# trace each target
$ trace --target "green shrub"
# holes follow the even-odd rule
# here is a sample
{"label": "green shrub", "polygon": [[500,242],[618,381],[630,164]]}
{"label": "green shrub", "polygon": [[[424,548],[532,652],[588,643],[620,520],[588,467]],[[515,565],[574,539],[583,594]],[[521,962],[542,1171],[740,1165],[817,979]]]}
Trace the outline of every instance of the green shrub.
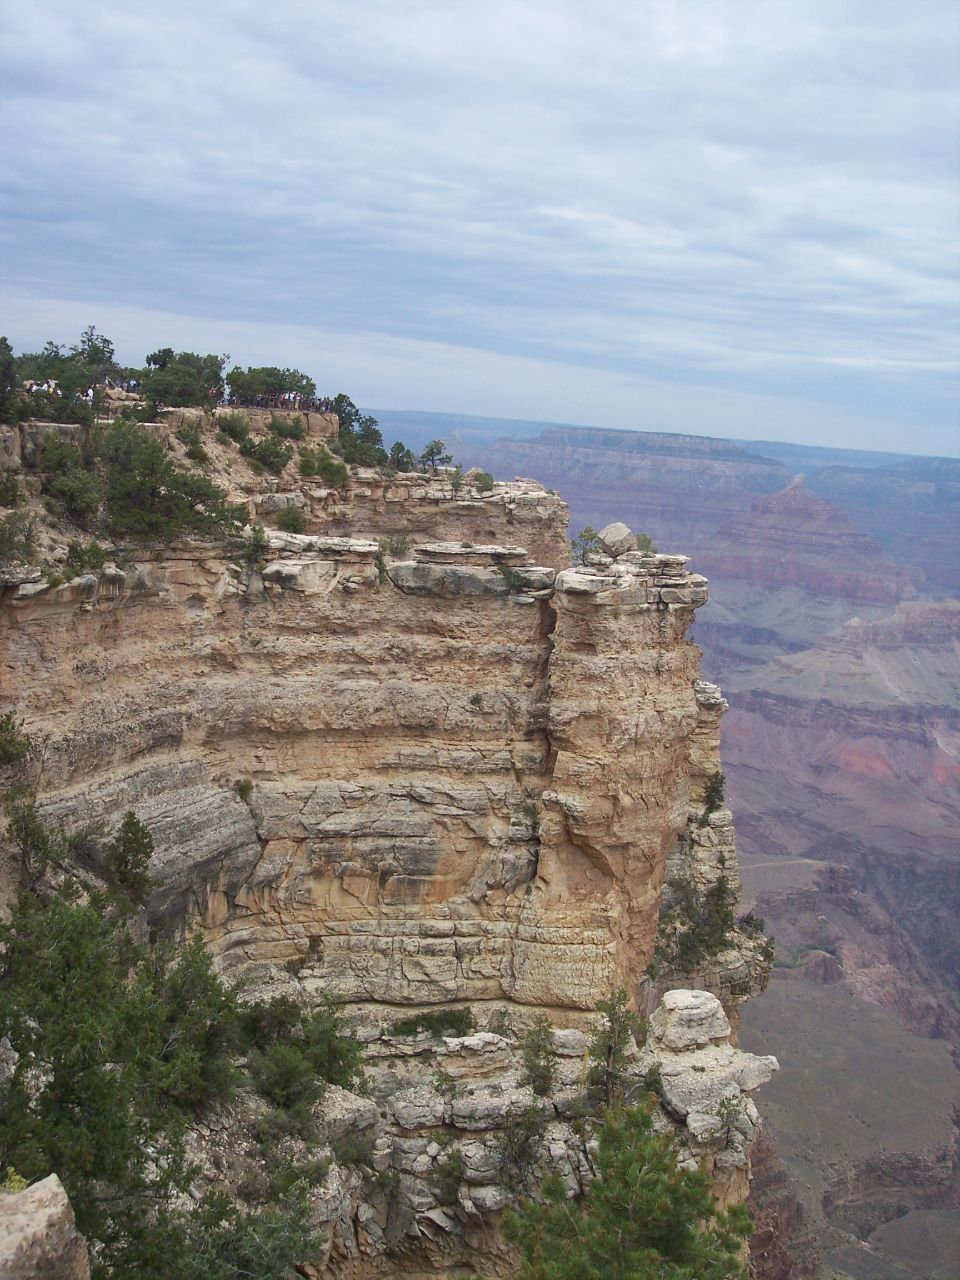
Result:
{"label": "green shrub", "polygon": [[347,466],[340,460],[331,456],[327,451],[304,449],[301,454],[299,466],[301,474],[305,476],[316,476],[322,480],[324,484],[330,487],[340,487],[346,480],[348,473]]}
{"label": "green shrub", "polygon": [[109,524],[117,533],[167,542],[183,534],[220,535],[237,531],[248,519],[244,504],[228,505],[225,493],[206,476],[182,470],[175,465],[161,443],[136,424],[119,418],[105,434],[100,448],[106,484],[106,508]]}
{"label": "green shrub", "polygon": [[28,756],[31,745],[31,739],[23,731],[23,722],[17,720],[12,710],[0,715],[0,766],[19,763]]}
{"label": "green shrub", "polygon": [[482,470],[473,474],[473,486],[481,493],[491,492],[494,487],[494,479],[490,473]]}
{"label": "green shrub", "polygon": [[717,810],[723,805],[725,776],[723,772],[718,771],[711,775],[707,782],[704,793],[704,799],[705,809],[699,820],[698,826],[705,827],[708,823],[709,815]]}
{"label": "green shrub", "polygon": [[250,436],[250,425],[245,415],[239,412],[230,412],[217,415],[216,421],[219,431],[232,441],[241,445]]}
{"label": "green shrub", "polygon": [[101,869],[108,882],[128,898],[136,907],[144,904],[151,889],[156,882],[149,876],[148,866],[154,851],[154,843],[149,831],[136,817],[132,811],[127,811],[116,834],[106,847],[102,858]]}
{"label": "green shrub", "polygon": [[96,470],[93,459],[86,456],[76,444],[54,436],[45,442],[39,465],[43,474],[42,485],[43,492],[56,499],[62,506],[65,515],[83,527],[89,526],[97,517],[105,497],[103,482]]}
{"label": "green shrub", "polygon": [[504,580],[510,590],[523,590],[525,587],[525,583],[521,574],[510,566],[503,564],[497,564],[497,568]]}
{"label": "green shrub", "polygon": [[237,779],[234,784],[234,790],[238,797],[245,803],[249,801],[253,788],[253,784],[250,778]]}
{"label": "green shrub", "polygon": [[243,440],[240,445],[240,452],[250,461],[278,475],[282,472],[292,457],[294,451],[292,446],[283,444],[277,437],[271,435],[256,441],[249,437]]}
{"label": "green shrub", "polygon": [[243,544],[243,554],[245,562],[250,566],[255,566],[263,562],[268,546],[268,542],[266,532],[262,523],[256,522],[251,527],[248,535]]}
{"label": "green shrub", "polygon": [[673,1136],[654,1133],[650,1107],[609,1109],[599,1130],[599,1150],[593,1159],[597,1173],[577,1200],[571,1200],[563,1180],[555,1174],[546,1178],[536,1201],[526,1200],[506,1220],[506,1236],[520,1246],[519,1280],[563,1280],[567,1277],[603,1277],[610,1280],[653,1280],[657,1277],[684,1280],[747,1280],[741,1250],[752,1227],[743,1205],[724,1213],[716,1208],[707,1176],[698,1170],[679,1169]]}
{"label": "green shrub", "polygon": [[287,1110],[301,1104],[309,1106],[321,1098],[324,1082],[312,1074],[310,1058],[302,1047],[295,1043],[278,1042],[263,1050],[252,1050],[248,1057],[248,1065],[252,1079],[258,1091],[277,1107]]}
{"label": "green shrub", "polygon": [[271,414],[268,426],[269,431],[280,439],[301,441],[305,438],[306,432],[302,419],[298,416],[292,417],[287,417]]}
{"label": "green shrub", "polygon": [[10,508],[17,507],[23,499],[16,476],[11,472],[4,472],[0,477],[0,506]]}
{"label": "green shrub", "polygon": [[438,1161],[432,1179],[432,1184],[439,1203],[443,1205],[456,1205],[463,1174],[463,1158],[459,1149],[451,1149]]}
{"label": "green shrub", "polygon": [[330,1145],[337,1163],[342,1165],[353,1166],[369,1166],[372,1157],[374,1140],[371,1134],[348,1134],[332,1140]]}
{"label": "green shrub", "polygon": [[585,526],[575,538],[570,541],[572,558],[575,564],[585,564],[588,555],[601,551],[599,536],[591,526]]}
{"label": "green shrub", "polygon": [[189,460],[202,463],[209,460],[209,455],[203,446],[199,432],[197,428],[184,425],[177,431],[177,437],[186,447],[186,455]]}
{"label": "green shrub", "polygon": [[248,1057],[250,1073],[259,1091],[277,1106],[289,1111],[299,1107],[303,1113],[321,1096],[327,1083],[349,1088],[363,1087],[362,1046],[342,1030],[342,1016],[336,1005],[328,1001],[308,1012],[287,997],[278,997],[268,1002],[250,1005],[242,1012],[241,1032],[250,1049]]}
{"label": "green shrub", "polygon": [[65,561],[65,568],[70,578],[74,578],[90,572],[96,572],[102,569],[107,559],[109,553],[107,549],[95,541],[86,546],[74,541],[70,541]]}
{"label": "green shrub", "polygon": [[0,519],[0,560],[9,558],[29,561],[35,551],[37,522],[35,517],[16,509]]}
{"label": "green shrub", "polygon": [[69,1194],[79,1229],[91,1243],[97,1280],[124,1275],[181,1280],[234,1280],[244,1274],[263,1280],[284,1280],[304,1258],[317,1256],[318,1239],[309,1226],[311,1212],[306,1184],[280,1175],[265,1181],[270,1204],[250,1213],[215,1193],[194,1207],[189,1196],[197,1175],[184,1143],[188,1114],[229,1096],[238,1076],[231,1063],[239,1020],[235,995],[222,985],[199,938],[178,954],[138,941],[109,897],[95,893],[81,903],[68,887],[57,893],[22,892],[7,923],[0,924],[0,1022],[16,1051],[11,1071],[0,1085],[0,1168],[13,1168],[30,1183],[55,1169]]}
{"label": "green shrub", "polygon": [[546,1124],[538,1106],[531,1106],[516,1116],[510,1116],[509,1121],[501,1131],[497,1144],[498,1154],[501,1167],[501,1177],[506,1185],[515,1190],[521,1187],[534,1168],[545,1125]]}
{"label": "green shrub", "polygon": [[627,1064],[627,1052],[631,1039],[642,1045],[646,1035],[646,1025],[637,1014],[629,1009],[626,991],[622,988],[617,990],[609,1000],[598,1001],[597,1009],[604,1014],[604,1022],[591,1039],[588,1052],[591,1065],[588,1074],[588,1081],[591,1087],[609,1108],[621,1091]]}
{"label": "green shrub", "polygon": [[426,1012],[410,1016],[394,1023],[389,1032],[396,1036],[414,1036],[422,1032],[427,1032],[438,1037],[446,1033],[452,1036],[466,1036],[474,1030],[476,1025],[472,1012],[469,1008],[447,1008],[432,1012]]}
{"label": "green shrub", "polygon": [[405,534],[394,534],[380,540],[380,544],[391,557],[400,558],[406,555],[409,549],[410,543],[409,537]]}
{"label": "green shrub", "polygon": [[555,1060],[553,1050],[553,1039],[552,1026],[547,1016],[539,1015],[531,1027],[523,1036],[521,1042],[521,1054],[527,1080],[535,1095],[543,1097],[550,1093],[555,1081]]}
{"label": "green shrub", "polygon": [[384,467],[388,462],[388,456],[383,444],[383,439],[376,420],[372,416],[363,414],[347,395],[340,393],[333,400],[333,410],[337,415],[339,423],[339,443],[344,460],[349,464],[359,466]]}
{"label": "green shrub", "polygon": [[763,935],[765,932],[765,920],[751,910],[740,917],[738,921],[739,928],[745,932],[752,935]]}
{"label": "green shrub", "polygon": [[734,907],[736,896],[726,876],[721,874],[715,883],[701,893],[688,878],[680,877],[669,880],[670,903],[663,915],[663,927],[660,932],[661,948],[666,948],[666,960],[684,971],[690,971],[703,961],[715,955],[729,944],[735,924]]}
{"label": "green shrub", "polygon": [[301,510],[293,505],[283,507],[276,513],[276,525],[282,531],[290,533],[301,534],[306,528],[306,519]]}

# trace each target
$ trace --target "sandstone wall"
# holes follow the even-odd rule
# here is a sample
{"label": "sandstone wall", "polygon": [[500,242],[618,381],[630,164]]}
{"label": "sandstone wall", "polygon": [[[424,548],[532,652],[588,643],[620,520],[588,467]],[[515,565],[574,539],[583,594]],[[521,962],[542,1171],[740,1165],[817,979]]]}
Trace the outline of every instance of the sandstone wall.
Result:
{"label": "sandstone wall", "polygon": [[[634,991],[650,956],[666,855],[686,821],[691,760],[698,753],[697,651],[683,636],[706,590],[677,557],[623,558],[611,567],[557,573],[513,545],[423,544],[415,557],[383,564],[373,541],[274,534],[266,563],[251,568],[214,548],[188,547],[50,589],[42,580],[6,589],[4,679],[41,750],[33,766],[46,811],[72,822],[116,823],[129,807],[151,826],[157,846],[154,915],[204,929],[226,965],[260,981],[328,991],[349,1002],[426,1005],[466,999],[585,1011],[621,982]],[[560,560],[551,503],[543,536]]]}
{"label": "sandstone wall", "polygon": [[[315,1196],[331,1249],[314,1273],[341,1277],[382,1275],[386,1250],[395,1274],[509,1273],[495,1217],[522,1184],[508,1165],[504,1132],[540,1108],[534,1160],[560,1169],[575,1193],[593,1176],[589,1149],[574,1122],[582,1098],[586,1041],[597,1002],[621,984],[643,1006],[665,871],[685,857],[698,881],[709,885],[721,866],[738,886],[732,819],[721,809],[700,827],[706,781],[718,768],[719,691],[699,681],[699,651],[685,637],[707,588],[681,557],[628,551],[570,570],[562,502],[529,481],[454,494],[444,478],[357,476],[337,492],[261,483],[250,501],[264,512],[294,500],[309,517],[306,535],[270,533],[264,557],[249,564],[238,547],[190,545],[158,550],[52,588],[34,570],[2,576],[2,705],[15,704],[37,746],[24,770],[49,817],[112,828],[130,808],[150,827],[156,846],[151,917],[175,931],[202,930],[225,972],[246,978],[249,990],[335,996],[345,1002],[366,1049],[372,1101],[330,1089],[322,1111],[328,1133],[357,1133],[371,1144],[373,1170],[390,1173],[395,1190],[335,1161]],[[776,1064],[739,1053],[718,1000],[703,992],[670,992],[634,1065],[635,1090],[655,1066],[664,1077],[660,1125],[679,1129],[685,1161],[708,1168],[724,1204],[745,1198],[757,1115],[748,1097]],[[516,1033],[541,1009],[554,1021],[558,1087],[548,1099],[535,1100],[523,1075]],[[398,1038],[391,1029],[402,1010],[469,1004],[481,1031],[466,1039]],[[756,966],[737,985],[735,949],[696,982],[716,989],[732,1015],[738,999],[763,985]],[[453,1201],[439,1194],[435,1177],[452,1140],[463,1161]],[[208,1138],[197,1157],[210,1163]]]}

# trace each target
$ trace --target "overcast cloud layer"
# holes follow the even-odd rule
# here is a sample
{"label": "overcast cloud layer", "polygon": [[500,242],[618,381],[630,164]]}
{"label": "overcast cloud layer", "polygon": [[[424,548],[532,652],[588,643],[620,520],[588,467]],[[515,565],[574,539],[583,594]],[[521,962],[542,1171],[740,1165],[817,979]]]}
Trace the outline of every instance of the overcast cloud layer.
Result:
{"label": "overcast cloud layer", "polygon": [[891,5],[872,0],[689,0],[614,2],[355,0],[218,4],[40,0],[8,8],[0,38],[3,293],[0,325],[18,350],[75,337],[91,321],[116,340],[121,358],[138,363],[156,344],[228,352],[240,363],[298,364],[326,391],[347,390],[359,403],[940,453],[958,453],[958,10],[953,0]]}

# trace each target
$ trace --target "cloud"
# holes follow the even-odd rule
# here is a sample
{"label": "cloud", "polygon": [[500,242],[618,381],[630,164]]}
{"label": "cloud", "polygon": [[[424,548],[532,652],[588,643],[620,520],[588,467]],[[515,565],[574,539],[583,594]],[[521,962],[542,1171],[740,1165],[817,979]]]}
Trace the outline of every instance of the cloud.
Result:
{"label": "cloud", "polygon": [[[903,10],[858,0],[746,4],[736,0],[577,5],[567,0],[490,0],[486,6],[409,0],[197,7],[42,0],[10,12],[0,50],[8,146],[0,175],[5,276],[18,297],[163,313],[270,334],[296,329],[349,335],[354,348],[383,361],[383,340],[421,344],[450,365],[414,363],[424,382],[409,404],[471,411],[471,405],[437,403],[459,350],[529,361],[524,412],[554,417],[555,381],[611,390],[586,397],[599,423],[622,421],[616,396],[638,380],[691,407],[690,429],[707,430],[717,390],[792,406],[765,432],[801,431],[827,408],[841,442],[887,398],[876,382],[895,377],[903,447],[917,447],[928,424],[947,440],[955,411],[944,376],[956,363],[957,260],[956,79],[949,51],[959,18],[945,0]],[[410,382],[392,359],[396,392],[372,369],[390,404]]]}

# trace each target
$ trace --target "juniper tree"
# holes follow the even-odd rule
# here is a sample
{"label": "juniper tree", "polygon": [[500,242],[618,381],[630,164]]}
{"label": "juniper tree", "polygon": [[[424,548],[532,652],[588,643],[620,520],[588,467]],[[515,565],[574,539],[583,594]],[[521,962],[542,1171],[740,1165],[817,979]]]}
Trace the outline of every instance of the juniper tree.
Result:
{"label": "juniper tree", "polygon": [[541,1203],[526,1199],[507,1219],[507,1234],[519,1247],[521,1258],[518,1280],[745,1280],[746,1272],[741,1262],[741,1247],[751,1227],[742,1205],[723,1213],[716,1208],[704,1173],[679,1169],[671,1138],[653,1132],[649,1108],[608,1108],[598,1134],[599,1147],[595,1160],[597,1176],[578,1200],[571,1199],[562,1180],[556,1174],[544,1180]]}

